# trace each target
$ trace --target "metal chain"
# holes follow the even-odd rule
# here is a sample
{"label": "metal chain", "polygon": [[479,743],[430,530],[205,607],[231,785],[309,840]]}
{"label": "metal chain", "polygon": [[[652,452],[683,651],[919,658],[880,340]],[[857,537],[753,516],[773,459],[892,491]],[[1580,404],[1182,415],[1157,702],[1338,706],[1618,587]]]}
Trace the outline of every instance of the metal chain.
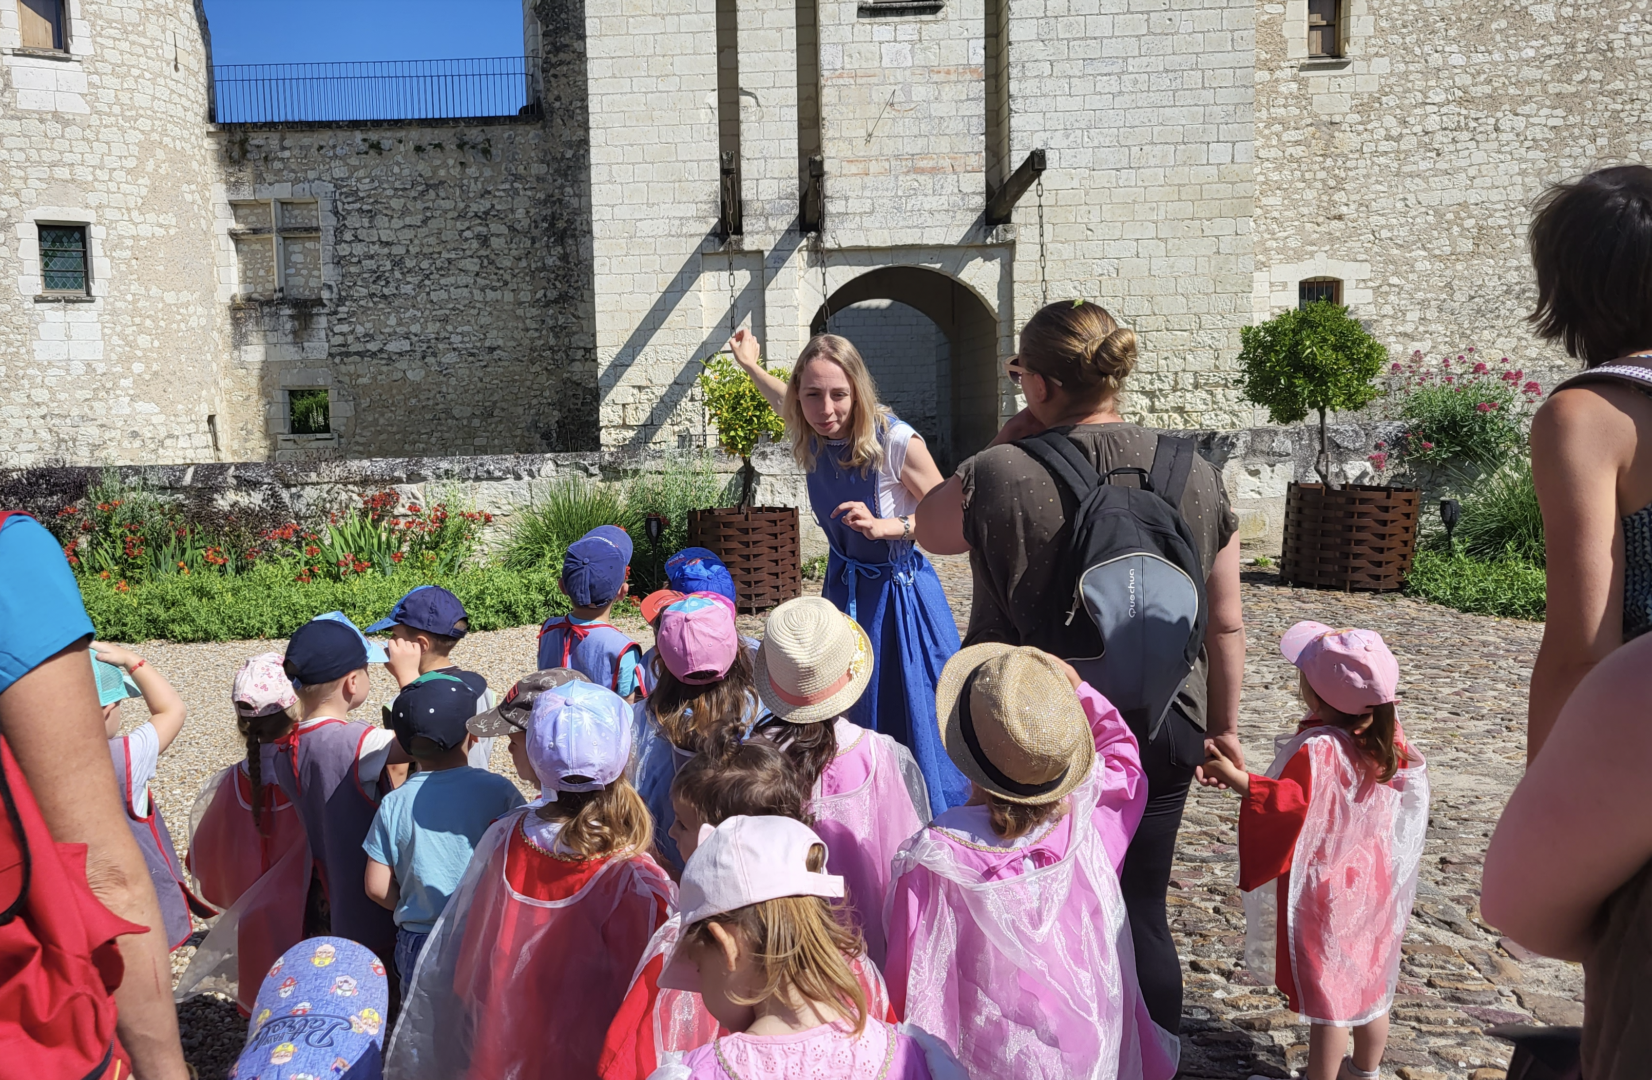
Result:
{"label": "metal chain", "polygon": [[824,312],[823,325],[823,332],[830,333],[830,311],[829,300],[830,294],[827,270],[825,238],[823,231],[815,234],[817,241],[822,283],[823,308]]}
{"label": "metal chain", "polygon": [[1046,250],[1042,175],[1040,175],[1036,182],[1039,252],[1039,278],[1041,293],[1041,304],[1047,306],[1049,302],[1048,297],[1047,266],[1047,248]]}

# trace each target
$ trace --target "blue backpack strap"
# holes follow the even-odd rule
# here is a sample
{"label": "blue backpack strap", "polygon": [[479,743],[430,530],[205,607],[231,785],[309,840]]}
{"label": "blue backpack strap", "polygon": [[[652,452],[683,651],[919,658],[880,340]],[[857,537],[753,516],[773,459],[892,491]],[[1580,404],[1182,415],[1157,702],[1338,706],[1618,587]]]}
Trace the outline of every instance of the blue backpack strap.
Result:
{"label": "blue backpack strap", "polygon": [[1180,505],[1196,454],[1193,440],[1183,437],[1160,435],[1157,440],[1154,458],[1150,471],[1151,489],[1179,512]]}

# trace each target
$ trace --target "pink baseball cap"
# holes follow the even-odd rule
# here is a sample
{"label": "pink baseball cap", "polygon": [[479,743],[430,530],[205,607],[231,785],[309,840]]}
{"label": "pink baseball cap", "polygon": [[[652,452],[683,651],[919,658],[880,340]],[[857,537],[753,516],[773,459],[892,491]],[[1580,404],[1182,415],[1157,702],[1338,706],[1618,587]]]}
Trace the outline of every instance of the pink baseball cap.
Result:
{"label": "pink baseball cap", "polygon": [[232,699],[239,714],[249,717],[259,717],[273,714],[293,706],[298,702],[292,684],[283,667],[284,657],[268,651],[249,658],[236,673],[233,683]]}
{"label": "pink baseball cap", "polygon": [[667,607],[660,615],[656,643],[659,654],[667,669],[679,680],[690,685],[704,685],[717,682],[725,676],[735,660],[739,649],[739,639],[732,611],[724,598],[695,593]]}
{"label": "pink baseball cap", "polygon": [[[684,867],[677,897],[683,932],[701,920],[780,897],[813,896],[834,899],[846,896],[843,877],[807,870],[810,848],[825,843],[812,829],[795,819],[782,817],[734,815],[715,827],[702,824],[699,845]],[[698,967],[685,956],[680,940],[661,973],[659,987],[698,992],[700,987]]]}
{"label": "pink baseball cap", "polygon": [[1320,622],[1304,621],[1294,625],[1282,636],[1280,648],[1285,658],[1299,668],[1317,695],[1331,707],[1345,714],[1361,715],[1374,707],[1395,701],[1399,673],[1396,660],[1378,632],[1361,629],[1334,629]]}

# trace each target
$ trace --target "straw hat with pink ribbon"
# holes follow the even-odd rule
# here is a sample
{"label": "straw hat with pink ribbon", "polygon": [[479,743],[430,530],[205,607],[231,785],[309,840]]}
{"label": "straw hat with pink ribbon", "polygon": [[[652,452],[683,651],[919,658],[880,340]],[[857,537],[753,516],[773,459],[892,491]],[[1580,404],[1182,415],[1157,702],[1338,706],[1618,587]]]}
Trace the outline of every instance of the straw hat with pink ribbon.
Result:
{"label": "straw hat with pink ribbon", "polygon": [[758,692],[764,705],[777,717],[795,724],[817,723],[841,715],[859,699],[870,681],[873,660],[869,638],[857,623],[824,598],[812,597],[787,601],[771,611],[756,659],[755,673]]}

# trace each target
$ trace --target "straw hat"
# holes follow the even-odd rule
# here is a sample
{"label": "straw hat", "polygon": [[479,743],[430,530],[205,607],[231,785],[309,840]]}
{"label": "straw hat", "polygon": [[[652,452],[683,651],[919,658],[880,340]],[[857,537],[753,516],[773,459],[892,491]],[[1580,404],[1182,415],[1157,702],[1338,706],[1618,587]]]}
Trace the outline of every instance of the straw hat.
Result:
{"label": "straw hat", "polygon": [[1084,713],[1062,668],[1054,657],[1036,648],[987,643],[963,649],[948,661],[937,684],[936,696],[942,736],[948,754],[964,775],[985,790],[1009,802],[1037,805],[1058,801],[1089,777],[1095,758],[1094,740]]}
{"label": "straw hat", "polygon": [[755,664],[756,685],[762,702],[776,717],[797,724],[815,723],[840,715],[859,699],[869,682],[873,665],[870,641],[861,627],[827,600],[817,597],[793,599],[775,608],[768,619]]}

